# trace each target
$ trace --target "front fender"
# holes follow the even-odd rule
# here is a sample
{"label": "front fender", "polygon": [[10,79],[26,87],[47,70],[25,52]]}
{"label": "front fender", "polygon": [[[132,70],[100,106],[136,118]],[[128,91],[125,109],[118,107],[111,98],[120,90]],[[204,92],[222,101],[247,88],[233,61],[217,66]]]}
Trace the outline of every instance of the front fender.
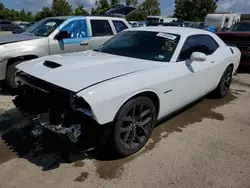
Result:
{"label": "front fender", "polygon": [[141,93],[148,92],[153,92],[158,96],[159,96],[157,92],[151,89],[140,89],[142,90],[138,90],[130,92],[117,92],[117,89],[113,94],[109,93],[113,96],[111,97],[105,96],[105,94],[100,92],[94,94],[94,92],[82,91],[81,92],[77,94],[77,96],[82,97],[90,106],[92,111],[93,117],[100,125],[105,124],[113,121],[119,109],[131,98]]}
{"label": "front fender", "polygon": [[39,57],[41,54],[35,51],[30,51],[26,50],[28,51],[23,51],[21,54],[20,52],[16,54],[11,54],[4,56],[2,56],[2,60],[0,60],[0,80],[4,80],[6,76],[6,72],[9,60],[16,59],[20,59],[18,58],[22,59],[24,58],[25,60],[25,57],[30,56]]}
{"label": "front fender", "polygon": [[116,114],[123,104],[127,101],[132,97],[141,93],[147,92],[151,92],[155,93],[158,97],[159,101],[159,111],[158,118],[162,118],[164,114],[168,114],[172,110],[173,92],[165,92],[168,91],[172,91],[173,87],[173,83],[172,80],[174,80],[176,76],[175,72],[172,70],[171,66],[163,64],[157,68],[143,71],[121,77],[104,82],[101,83],[81,91],[75,95],[82,97],[90,106],[94,115],[94,119],[100,124],[104,124],[110,122],[114,120]]}
{"label": "front fender", "polygon": [[37,47],[31,46],[27,46],[29,47],[25,47],[25,49],[20,47],[20,48],[9,49],[5,51],[1,52],[1,56],[0,61],[4,61],[8,60],[7,61],[11,59],[25,56],[32,55],[39,57],[45,56],[49,54],[49,52],[45,50],[41,50],[36,48]]}
{"label": "front fender", "polygon": [[45,56],[49,54],[48,48],[43,47],[43,48],[40,46],[27,45],[29,46],[18,45],[18,46],[14,44],[6,44],[1,48],[0,55],[0,80],[4,80],[6,75],[6,71],[8,63],[9,60],[21,57],[29,56],[33,55],[32,56],[40,57]]}

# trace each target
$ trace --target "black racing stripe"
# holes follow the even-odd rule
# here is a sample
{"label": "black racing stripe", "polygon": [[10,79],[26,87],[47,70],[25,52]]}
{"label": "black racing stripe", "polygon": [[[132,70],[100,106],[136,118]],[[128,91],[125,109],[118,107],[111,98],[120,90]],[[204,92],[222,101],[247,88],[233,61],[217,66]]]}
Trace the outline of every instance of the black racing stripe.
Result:
{"label": "black racing stripe", "polygon": [[166,94],[172,91],[172,89],[168,90],[163,93]]}
{"label": "black racing stripe", "polygon": [[137,72],[141,71],[140,69],[139,71],[135,71],[128,73],[113,77],[100,81],[90,85],[76,92],[77,93],[78,93],[86,89],[94,86],[107,81],[117,78],[127,75]]}

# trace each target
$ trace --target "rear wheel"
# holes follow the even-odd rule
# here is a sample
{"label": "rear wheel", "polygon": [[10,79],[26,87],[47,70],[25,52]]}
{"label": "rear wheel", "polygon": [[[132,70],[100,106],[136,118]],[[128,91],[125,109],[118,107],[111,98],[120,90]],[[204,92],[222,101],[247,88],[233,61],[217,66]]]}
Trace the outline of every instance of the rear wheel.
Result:
{"label": "rear wheel", "polygon": [[226,70],[224,72],[221,79],[219,84],[215,90],[214,91],[214,95],[219,98],[223,98],[224,97],[228,94],[230,87],[232,79],[233,68],[230,66],[228,66]]}
{"label": "rear wheel", "polygon": [[133,154],[137,152],[146,144],[150,137],[152,133],[156,120],[156,111],[155,107],[153,103],[149,98],[145,97],[139,97],[129,101],[124,105],[122,106],[117,115],[114,124],[114,128],[112,138],[113,145],[117,153],[122,156],[128,156]]}

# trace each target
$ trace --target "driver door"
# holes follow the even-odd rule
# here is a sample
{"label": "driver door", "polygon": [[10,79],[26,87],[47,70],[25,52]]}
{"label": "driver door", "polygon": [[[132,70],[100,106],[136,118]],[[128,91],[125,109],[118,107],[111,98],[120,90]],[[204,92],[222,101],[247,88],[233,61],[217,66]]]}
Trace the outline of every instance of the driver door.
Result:
{"label": "driver door", "polygon": [[[176,73],[177,77],[174,84],[175,97],[174,104],[175,108],[177,109],[184,106],[205,95],[213,89],[218,79],[217,79],[219,71],[216,71],[218,63],[216,60],[214,54],[220,46],[213,40],[213,38],[208,35],[194,35],[187,38],[184,44],[177,60],[175,64],[175,68],[178,72]],[[207,55],[205,61],[194,61],[189,64],[190,58],[193,52],[199,52],[203,53]]]}
{"label": "driver door", "polygon": [[90,39],[87,27],[87,24],[85,19],[76,19],[78,20],[73,20],[69,21],[66,25],[59,29],[59,33],[61,31],[66,31],[70,33],[70,37],[61,40],[57,40],[54,38],[49,38],[50,46],[50,54],[56,54],[67,53],[83,51],[88,50],[90,47]]}

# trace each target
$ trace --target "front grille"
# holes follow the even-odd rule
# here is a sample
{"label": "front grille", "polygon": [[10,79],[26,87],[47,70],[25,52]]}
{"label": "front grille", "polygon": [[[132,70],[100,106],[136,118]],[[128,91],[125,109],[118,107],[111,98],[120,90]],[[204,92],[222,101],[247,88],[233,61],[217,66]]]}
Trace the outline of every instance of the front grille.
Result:
{"label": "front grille", "polygon": [[60,87],[52,84],[40,79],[22,72],[17,75],[17,78],[25,85],[33,89],[38,90],[46,95],[49,100],[48,102],[51,107],[55,108],[68,109],[73,107],[72,105],[73,93],[70,91]]}

